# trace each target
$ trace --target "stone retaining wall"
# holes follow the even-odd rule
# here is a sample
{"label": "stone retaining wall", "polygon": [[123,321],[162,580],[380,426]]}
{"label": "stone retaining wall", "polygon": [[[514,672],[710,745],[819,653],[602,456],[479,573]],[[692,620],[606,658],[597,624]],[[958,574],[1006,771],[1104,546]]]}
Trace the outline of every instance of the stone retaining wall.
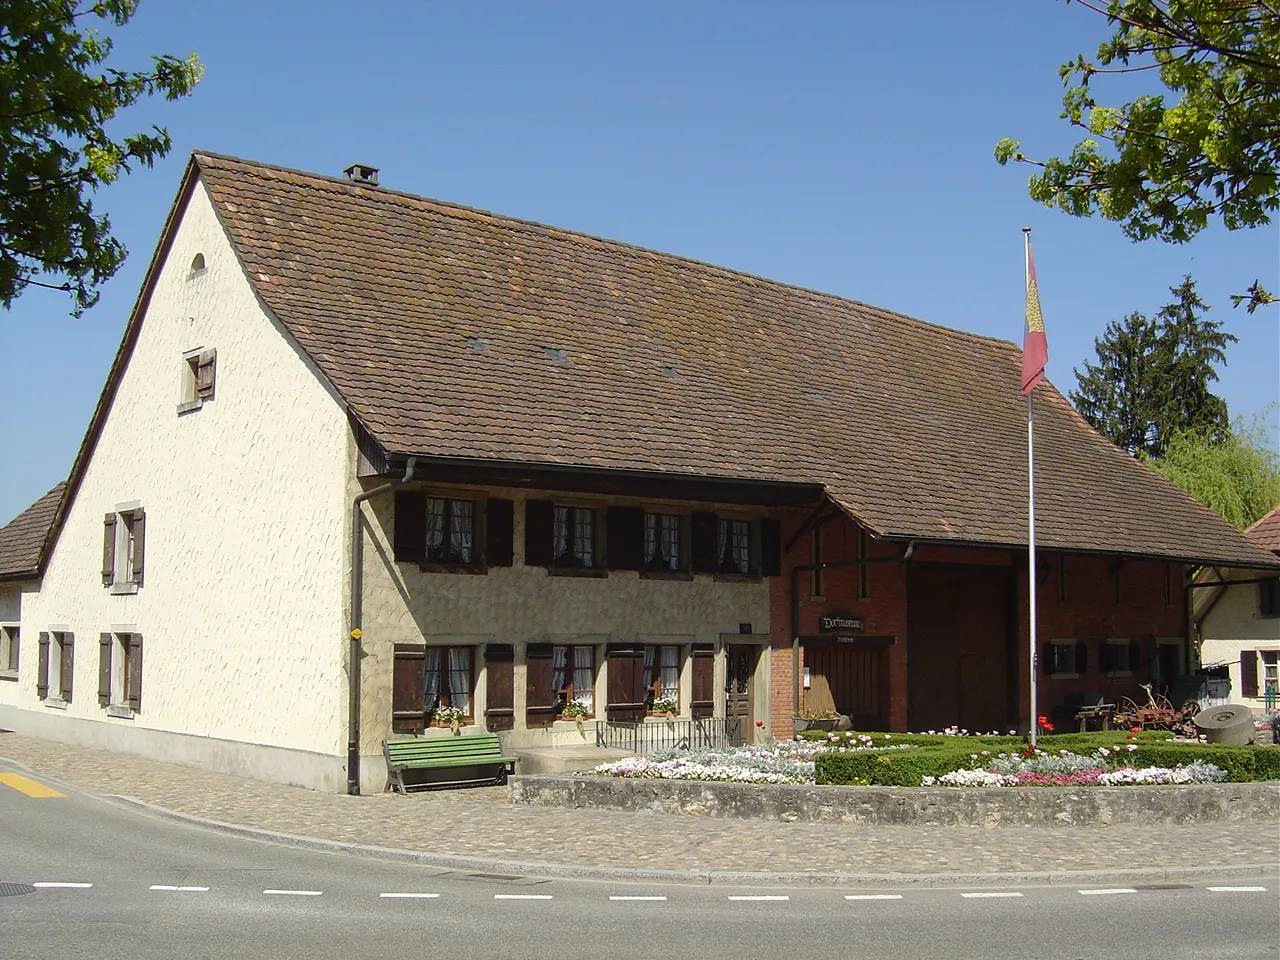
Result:
{"label": "stone retaining wall", "polygon": [[1032,825],[1055,826],[1247,821],[1280,822],[1280,783],[1244,783],[1139,787],[915,788],[765,785],[562,775],[511,777],[509,791],[513,803],[588,809],[609,809],[748,819],[907,825]]}

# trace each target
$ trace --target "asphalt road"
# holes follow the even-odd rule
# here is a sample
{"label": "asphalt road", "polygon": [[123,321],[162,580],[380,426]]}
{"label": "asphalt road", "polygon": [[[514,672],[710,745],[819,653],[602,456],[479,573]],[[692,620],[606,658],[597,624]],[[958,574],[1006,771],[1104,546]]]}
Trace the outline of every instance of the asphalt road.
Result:
{"label": "asphalt road", "polygon": [[[987,887],[971,889],[762,889],[566,880],[474,874],[291,847],[233,836],[160,818],[123,802],[87,795],[52,781],[0,766],[0,894],[0,957],[10,960],[33,958],[164,960],[315,958],[639,958],[646,960],[776,957],[871,958],[878,960],[1002,960],[1006,958],[1162,960],[1219,958],[1274,960],[1280,955],[1280,882],[1241,877],[1162,887]],[[32,796],[43,786],[65,796]]]}

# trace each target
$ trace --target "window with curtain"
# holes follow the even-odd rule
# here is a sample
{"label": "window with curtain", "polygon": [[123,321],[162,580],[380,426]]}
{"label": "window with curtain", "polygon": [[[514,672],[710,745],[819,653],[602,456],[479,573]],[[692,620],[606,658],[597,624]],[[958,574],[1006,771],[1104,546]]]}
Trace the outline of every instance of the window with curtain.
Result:
{"label": "window with curtain", "polygon": [[447,706],[462,709],[469,720],[474,717],[473,708],[474,648],[469,646],[459,647],[442,647],[430,646],[425,649],[424,674],[425,678],[424,711],[431,716],[438,708]]}
{"label": "window with curtain", "polygon": [[445,563],[471,563],[475,561],[474,540],[474,501],[437,498],[426,498],[426,561]]}
{"label": "window with curtain", "polygon": [[645,522],[644,555],[645,567],[652,570],[679,571],[683,569],[683,559],[681,553],[681,517],[677,515],[646,513],[644,518]]}
{"label": "window with curtain", "polygon": [[747,574],[751,572],[750,553],[750,522],[746,520],[720,518],[718,522],[717,555],[717,564],[719,572],[726,573]]}
{"label": "window with curtain", "polygon": [[595,649],[591,646],[567,646],[555,645],[552,651],[552,685],[557,697],[559,707],[563,708],[567,703],[576,700],[586,706],[588,714],[594,714]]}
{"label": "window with curtain", "polygon": [[553,510],[552,563],[556,567],[591,568],[596,567],[595,538],[595,512],[592,508],[556,505]]}
{"label": "window with curtain", "polygon": [[676,645],[647,645],[644,649],[644,673],[643,682],[646,689],[646,706],[650,708],[654,700],[663,699],[679,702],[679,681],[680,647]]}

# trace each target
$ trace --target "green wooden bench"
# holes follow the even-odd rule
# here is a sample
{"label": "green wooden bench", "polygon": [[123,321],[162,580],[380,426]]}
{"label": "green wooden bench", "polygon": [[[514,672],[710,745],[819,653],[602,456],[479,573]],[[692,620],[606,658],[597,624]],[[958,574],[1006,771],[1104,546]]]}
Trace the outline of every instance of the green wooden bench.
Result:
{"label": "green wooden bench", "polygon": [[[404,795],[411,789],[431,789],[440,787],[485,784],[503,784],[519,758],[503,755],[495,733],[444,737],[391,739],[383,742],[388,774],[385,792],[395,788]],[[427,771],[429,776],[407,783],[404,774],[413,771]],[[450,775],[453,770],[465,775]]]}

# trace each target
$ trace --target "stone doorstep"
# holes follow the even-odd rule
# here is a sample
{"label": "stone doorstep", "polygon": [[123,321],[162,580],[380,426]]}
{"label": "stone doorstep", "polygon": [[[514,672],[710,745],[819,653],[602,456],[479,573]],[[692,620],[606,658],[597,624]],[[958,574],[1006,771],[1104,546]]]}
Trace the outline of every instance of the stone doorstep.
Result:
{"label": "stone doorstep", "polygon": [[510,778],[509,795],[512,803],[590,809],[676,813],[718,818],[931,826],[1062,826],[1183,824],[1201,822],[1280,822],[1280,783],[1249,783],[1108,787],[960,788],[909,788],[742,784],[722,782],[522,774]]}

